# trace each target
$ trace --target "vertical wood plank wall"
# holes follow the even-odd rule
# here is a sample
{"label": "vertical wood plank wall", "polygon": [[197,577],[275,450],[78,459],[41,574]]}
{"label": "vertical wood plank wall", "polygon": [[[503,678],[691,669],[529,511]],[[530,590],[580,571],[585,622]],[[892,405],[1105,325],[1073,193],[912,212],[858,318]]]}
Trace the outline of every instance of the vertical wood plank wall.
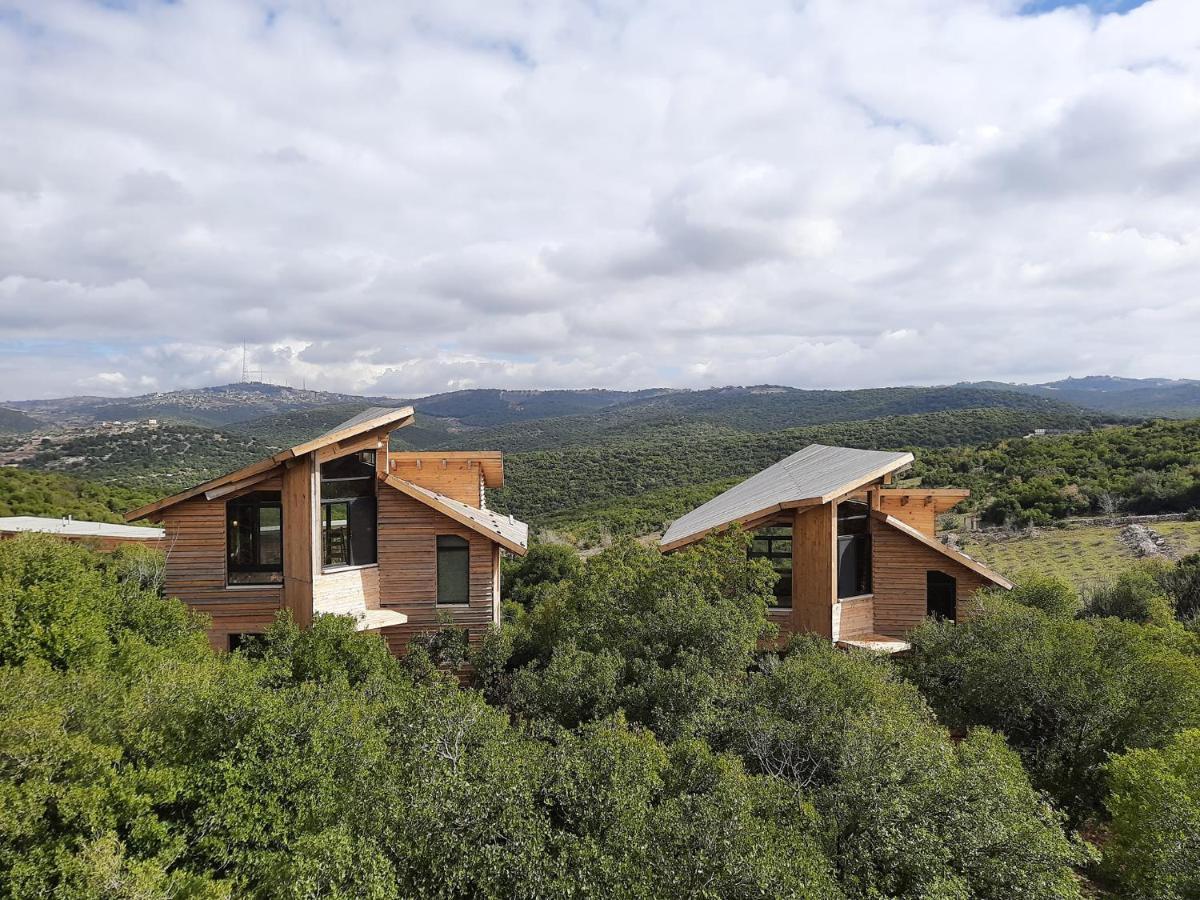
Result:
{"label": "vertical wood plank wall", "polygon": [[315,497],[317,472],[315,458],[311,454],[295,461],[284,470],[282,482],[282,514],[284,543],[283,566],[284,581],[283,602],[298,626],[304,629],[311,624],[314,600],[314,582],[319,564],[315,556],[316,506]]}
{"label": "vertical wood plank wall", "polygon": [[[382,489],[379,494],[378,550],[379,554],[379,600],[381,608],[396,610],[407,615],[408,623],[384,629],[383,633],[393,653],[401,653],[413,635],[439,627],[439,615],[444,615],[455,625],[468,628],[472,643],[478,642],[495,619],[496,561],[496,545],[484,537],[394,489]],[[469,604],[456,606],[436,606],[436,538],[438,534],[459,536],[469,541]]]}
{"label": "vertical wood plank wall", "polygon": [[[164,513],[163,524],[166,533],[163,544],[167,554],[164,589],[167,596],[180,598],[192,608],[210,617],[212,622],[208,637],[215,648],[226,649],[228,634],[265,631],[282,605],[283,589],[279,586],[226,586],[226,524],[224,500],[207,501],[202,498],[183,502]],[[280,484],[277,479],[258,486],[261,490],[279,490]]]}
{"label": "vertical wood plank wall", "polygon": [[883,635],[902,637],[926,617],[927,607],[926,577],[929,570],[944,572],[957,580],[957,613],[960,618],[970,607],[969,600],[978,589],[989,583],[975,572],[895,529],[877,521],[872,521],[874,610],[874,630]]}
{"label": "vertical wood plank wall", "polygon": [[792,615],[789,631],[813,633],[833,639],[833,606],[836,596],[836,504],[828,503],[819,506],[798,510],[793,522],[793,552]]}

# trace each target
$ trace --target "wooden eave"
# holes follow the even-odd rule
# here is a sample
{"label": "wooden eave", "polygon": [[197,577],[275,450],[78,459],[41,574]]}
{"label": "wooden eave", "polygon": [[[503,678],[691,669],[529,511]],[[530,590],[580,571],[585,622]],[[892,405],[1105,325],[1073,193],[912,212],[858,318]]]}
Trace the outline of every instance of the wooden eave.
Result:
{"label": "wooden eave", "polygon": [[961,552],[953,549],[896,518],[878,510],[872,510],[871,515],[874,519],[894,528],[999,586],[1007,590],[1013,589],[1013,583],[981,563]]}
{"label": "wooden eave", "polygon": [[529,547],[506,534],[496,526],[490,526],[476,517],[490,516],[499,519],[500,514],[482,510],[476,510],[450,498],[396,476],[380,474],[380,479],[389,486],[498,544],[518,556],[525,556]]}
{"label": "wooden eave", "polygon": [[343,452],[352,452],[355,439],[383,435],[413,422],[413,407],[404,407],[388,411],[370,419],[325,433],[319,437],[295,446],[237,470],[230,472],[201,484],[126,513],[124,519],[130,522],[153,516],[170,507],[230,484],[250,482],[270,470],[306,455],[331,447],[346,448]]}
{"label": "wooden eave", "polygon": [[478,464],[483,475],[485,486],[489,488],[503,487],[504,475],[502,451],[399,451],[389,453],[389,459],[398,461],[437,462],[443,461],[462,462],[474,462]]}

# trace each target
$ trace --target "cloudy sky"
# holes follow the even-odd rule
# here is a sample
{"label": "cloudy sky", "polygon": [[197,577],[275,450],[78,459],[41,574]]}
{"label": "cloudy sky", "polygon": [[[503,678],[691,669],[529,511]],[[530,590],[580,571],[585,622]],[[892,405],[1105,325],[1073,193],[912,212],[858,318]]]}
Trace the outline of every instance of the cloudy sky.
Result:
{"label": "cloudy sky", "polygon": [[844,387],[991,378],[1028,381],[1091,373],[1200,377],[1200,10],[1198,0],[774,0],[588,0],[552,2],[357,0],[0,0],[0,400],[85,393],[119,395],[238,380],[243,346],[266,381],[405,396],[460,387],[699,386],[759,383]]}

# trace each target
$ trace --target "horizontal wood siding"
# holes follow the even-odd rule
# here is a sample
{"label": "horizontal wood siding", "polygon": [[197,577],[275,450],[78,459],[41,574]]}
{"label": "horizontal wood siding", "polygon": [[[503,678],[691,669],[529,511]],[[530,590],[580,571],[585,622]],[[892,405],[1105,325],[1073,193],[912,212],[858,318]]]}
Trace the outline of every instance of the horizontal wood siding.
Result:
{"label": "horizontal wood siding", "polygon": [[975,572],[898,530],[877,521],[872,521],[873,565],[873,604],[875,633],[901,638],[925,619],[927,608],[926,581],[928,571],[935,570],[953,576],[957,582],[958,614],[968,611],[973,594],[987,582]]}
{"label": "horizontal wood siding", "polygon": [[228,634],[261,632],[270,626],[282,600],[282,587],[258,586],[227,587],[225,565],[225,500],[194,499],[171,507],[164,515],[166,562],[164,589],[167,596],[179,598],[191,608],[209,616],[212,621],[209,636],[215,648],[226,649]]}
{"label": "horizontal wood siding", "polygon": [[[496,618],[498,606],[493,562],[497,556],[493,542],[396,490],[382,488],[379,494],[379,526],[378,530],[380,607],[404,613],[408,618],[407,624],[382,630],[393,653],[401,653],[413,635],[439,627],[439,616],[445,616],[455,625],[467,628],[472,642],[478,642]],[[456,535],[470,541],[469,603],[461,606],[436,606],[436,539],[437,535]]]}
{"label": "horizontal wood siding", "polygon": [[833,614],[833,641],[848,640],[872,633],[874,629],[874,600],[870,596],[839,601],[835,604]]}
{"label": "horizontal wood siding", "polygon": [[332,572],[320,573],[314,584],[314,614],[353,615],[367,609],[379,609],[379,570],[378,565]]}

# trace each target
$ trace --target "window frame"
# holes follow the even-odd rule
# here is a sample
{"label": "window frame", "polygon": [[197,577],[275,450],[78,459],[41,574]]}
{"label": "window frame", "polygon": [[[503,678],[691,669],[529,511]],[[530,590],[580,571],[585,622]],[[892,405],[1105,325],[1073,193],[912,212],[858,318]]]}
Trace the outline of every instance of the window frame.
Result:
{"label": "window frame", "polygon": [[[229,499],[224,503],[225,521],[224,538],[225,584],[226,589],[277,589],[282,587],[284,579],[284,523],[281,491],[252,491]],[[239,518],[251,509],[254,519],[252,534],[252,553],[256,559],[261,559],[261,512],[264,507],[277,509],[279,521],[279,563],[264,564],[260,562],[250,563],[235,563],[233,557],[233,537],[235,525],[232,518],[233,510],[240,508]],[[230,576],[238,574],[248,577],[255,574],[277,575],[277,578],[262,578],[251,580],[235,580]]]}
{"label": "window frame", "polygon": [[[459,534],[447,533],[439,533],[434,536],[433,544],[435,557],[434,576],[434,588],[435,607],[451,609],[460,609],[469,608],[471,603],[471,540]],[[464,554],[465,560],[464,578],[465,582],[465,599],[461,601],[443,601],[441,587],[441,563],[443,550],[441,543],[443,539],[448,539],[462,542],[462,546],[455,547],[452,552]]]}
{"label": "window frame", "polygon": [[[778,577],[773,587],[773,595],[777,601],[769,610],[790,611],[793,607],[793,598],[795,573],[794,564],[794,532],[789,526],[768,526],[752,533],[750,545],[747,550],[747,559],[766,559]],[[786,553],[775,551],[773,544],[777,542],[786,542],[789,548]],[[774,565],[774,560],[787,559],[790,567],[785,571]],[[767,548],[766,552],[755,550],[755,543],[759,541],[767,541]],[[786,593],[780,594],[780,585],[786,579],[788,586]],[[786,532],[779,534],[766,534],[773,529]]]}
{"label": "window frame", "polygon": [[[873,596],[873,544],[869,505],[861,501],[846,500],[838,503],[836,514],[837,525],[836,542],[837,571],[836,576],[836,598],[839,602]],[[856,566],[855,591],[844,594],[842,590],[843,572],[843,546],[849,546]],[[843,515],[843,508],[847,509],[847,513]],[[849,512],[852,506],[855,511]]]}
{"label": "window frame", "polygon": [[[327,573],[378,566],[378,491],[373,451],[368,450],[347,454],[321,464],[318,473],[318,489],[321,571]],[[345,561],[330,562],[330,552],[332,537],[332,508],[338,505],[345,505]],[[355,537],[355,506],[370,507],[370,520],[374,523],[370,530],[370,553],[362,553],[363,545]],[[363,468],[359,474],[335,474],[328,477],[324,474],[327,466],[333,466],[335,471],[356,459]],[[369,491],[336,490],[337,486],[351,487],[355,485],[369,485]]]}

